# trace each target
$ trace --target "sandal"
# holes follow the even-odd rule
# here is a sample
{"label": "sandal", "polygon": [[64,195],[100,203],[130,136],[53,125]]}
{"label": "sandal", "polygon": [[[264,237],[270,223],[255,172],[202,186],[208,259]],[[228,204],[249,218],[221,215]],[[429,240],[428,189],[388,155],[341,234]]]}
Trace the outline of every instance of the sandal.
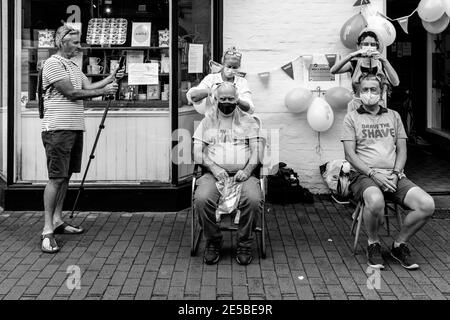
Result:
{"label": "sandal", "polygon": [[[59,251],[60,249],[57,243],[53,233],[48,233],[50,234],[42,235],[41,238],[42,242],[41,246],[41,250],[45,253],[55,253]],[[48,239],[48,246],[44,243],[47,242],[46,239]]]}
{"label": "sandal", "polygon": [[74,226],[69,224],[65,222],[63,222],[63,223],[54,229],[54,234],[79,234],[84,232],[84,229],[80,226]]}

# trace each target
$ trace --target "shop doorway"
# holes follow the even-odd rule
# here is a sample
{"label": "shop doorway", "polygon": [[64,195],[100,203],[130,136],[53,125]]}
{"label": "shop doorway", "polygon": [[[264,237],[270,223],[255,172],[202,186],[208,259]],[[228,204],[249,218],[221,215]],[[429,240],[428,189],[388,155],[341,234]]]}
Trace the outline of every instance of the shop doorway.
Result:
{"label": "shop doorway", "polygon": [[[439,83],[439,87],[450,88],[449,75],[442,74],[444,69],[440,68],[440,73],[435,72],[438,68],[434,67],[433,70],[429,70],[427,45],[429,41],[428,34],[423,27],[419,15],[413,14],[408,21],[408,34],[395,22],[397,35],[394,44],[387,48],[387,57],[399,75],[400,85],[393,89],[392,93],[388,100],[389,107],[399,112],[401,116],[409,137],[408,142],[408,159],[405,171],[411,179],[435,196],[442,195],[450,195],[450,158],[448,151],[450,147],[450,134],[448,139],[431,132],[429,124],[430,113],[427,109],[427,98],[430,88],[426,81],[430,72],[434,71],[434,78],[444,80]],[[387,17],[396,18],[408,15],[417,8],[418,2],[414,0],[407,0],[401,1],[387,0]],[[445,110],[439,109],[440,112],[435,112],[434,117],[439,119],[438,124],[448,125],[450,119],[444,120],[448,115]],[[449,96],[444,93],[448,91],[443,90],[444,97],[440,99],[434,99],[434,109],[440,106],[435,102],[446,103],[449,111]],[[447,61],[450,68],[450,60],[442,60],[438,60],[443,63]],[[441,208],[447,205],[442,203]],[[443,58],[447,58],[444,53]],[[444,47],[442,42],[440,46]]]}

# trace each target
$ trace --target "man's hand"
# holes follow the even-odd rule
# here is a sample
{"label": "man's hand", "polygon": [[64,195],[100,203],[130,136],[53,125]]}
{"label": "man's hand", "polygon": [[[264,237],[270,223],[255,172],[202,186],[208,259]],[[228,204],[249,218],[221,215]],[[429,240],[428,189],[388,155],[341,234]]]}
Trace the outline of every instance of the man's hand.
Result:
{"label": "man's hand", "polygon": [[109,81],[109,82],[113,82],[113,81],[122,79],[124,76],[125,75],[124,68],[123,68],[119,70],[119,66],[117,66],[108,77]]}
{"label": "man's hand", "polygon": [[368,53],[368,57],[369,56],[373,59],[382,61],[382,57],[379,51],[369,51]]}
{"label": "man's hand", "polygon": [[119,86],[118,85],[116,82],[114,82],[107,84],[104,88],[104,95],[114,95],[117,91]]}
{"label": "man's hand", "polygon": [[390,178],[392,176],[387,176],[381,173],[378,172],[374,174],[372,178],[382,191],[387,192],[395,192],[397,189],[397,183]]}
{"label": "man's hand", "polygon": [[397,175],[393,173],[392,174],[388,176],[388,179],[392,181],[393,185],[397,188],[399,179]]}
{"label": "man's hand", "polygon": [[352,53],[352,56],[355,57],[360,57],[367,56],[368,54],[368,50],[366,49],[362,49],[358,50]]}
{"label": "man's hand", "polygon": [[246,181],[250,176],[250,175],[247,171],[243,170],[240,170],[235,174],[234,179],[235,181],[240,182]]}
{"label": "man's hand", "polygon": [[217,168],[219,169],[214,169],[212,172],[215,178],[220,181],[223,180],[224,180],[229,177],[229,176],[226,170],[222,168]]}

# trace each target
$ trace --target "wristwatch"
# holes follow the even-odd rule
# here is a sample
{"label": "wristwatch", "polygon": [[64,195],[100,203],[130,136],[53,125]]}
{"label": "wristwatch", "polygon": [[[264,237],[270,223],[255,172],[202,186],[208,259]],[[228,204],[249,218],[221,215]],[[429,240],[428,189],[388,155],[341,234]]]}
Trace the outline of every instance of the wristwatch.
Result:
{"label": "wristwatch", "polygon": [[405,177],[407,176],[402,172],[403,171],[393,170],[392,173],[397,175],[398,179],[400,180]]}

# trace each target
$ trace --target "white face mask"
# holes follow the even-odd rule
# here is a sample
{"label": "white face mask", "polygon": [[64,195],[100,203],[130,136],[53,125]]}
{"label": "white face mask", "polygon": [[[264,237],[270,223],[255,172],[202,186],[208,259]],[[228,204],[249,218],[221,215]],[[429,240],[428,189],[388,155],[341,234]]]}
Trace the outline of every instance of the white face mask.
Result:
{"label": "white face mask", "polygon": [[375,94],[368,92],[366,93],[361,93],[360,96],[361,99],[364,104],[364,105],[371,106],[372,106],[378,103],[380,100],[381,99],[380,94]]}

